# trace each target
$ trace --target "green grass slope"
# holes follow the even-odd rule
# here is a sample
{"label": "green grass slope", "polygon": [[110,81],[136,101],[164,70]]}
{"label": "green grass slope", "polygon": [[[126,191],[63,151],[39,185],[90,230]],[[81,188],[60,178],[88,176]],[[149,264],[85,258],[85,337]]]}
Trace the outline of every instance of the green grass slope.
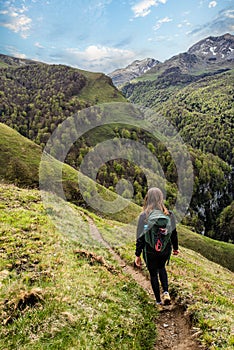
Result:
{"label": "green grass slope", "polygon": [[[226,254],[230,265],[233,260],[233,245],[216,242],[212,245],[213,241],[204,237],[196,235],[182,226],[178,226],[179,243],[180,255],[171,257],[169,266],[167,266],[169,278],[169,291],[175,298],[178,303],[183,305],[199,335],[200,340],[204,344],[206,349],[213,350],[227,349],[232,350],[234,343],[234,335],[233,331],[234,323],[234,285],[233,272],[207,259],[203,256],[212,256],[216,255],[216,261],[219,263],[218,259],[222,260]],[[98,227],[104,238],[121,256],[129,264],[133,263],[135,247],[135,233],[136,227],[132,226],[120,225],[111,221],[103,221],[96,217],[95,220]],[[147,269],[144,264],[143,271],[148,277]],[[200,253],[193,249],[199,248]]]}
{"label": "green grass slope", "polygon": [[[105,349],[126,349],[147,350],[154,349],[156,335],[154,322],[157,316],[154,303],[130,277],[122,272],[108,251],[91,236],[86,218],[87,214],[92,216],[105,239],[128,262],[132,264],[134,256],[135,227],[100,218],[71,204],[71,208],[76,212],[76,220],[70,220],[69,215],[65,218],[58,205],[57,216],[58,221],[63,221],[64,230],[57,229],[44,207],[38,190],[21,189],[12,185],[0,184],[0,191],[0,320],[0,349],[82,349],[86,350]],[[168,268],[171,294],[175,297],[178,303],[184,305],[201,340],[208,350],[231,349],[234,343],[232,332],[233,323],[233,273],[217,264],[211,262],[198,253],[180,246],[180,255],[172,258]],[[179,227],[180,240],[182,245],[181,227]]]}
{"label": "green grass slope", "polygon": [[39,178],[39,165],[42,153],[41,147],[37,145],[28,139],[6,125],[0,123],[0,168],[0,179],[15,183],[21,186],[38,186]]}
{"label": "green grass slope", "polygon": [[87,101],[92,105],[101,103],[114,102],[112,101],[119,102],[126,102],[126,100],[122,94],[115,88],[110,78],[102,73],[95,73],[77,69],[87,79],[85,87],[81,91],[78,98],[84,99],[82,100]]}
{"label": "green grass slope", "polygon": [[[76,222],[70,221],[68,216],[64,225],[67,230],[62,232],[57,230],[47,214],[41,201],[39,190],[19,189],[13,185],[0,185],[0,319],[0,349],[34,349],[82,349],[86,350],[107,349],[129,349],[148,350],[152,348],[156,336],[154,320],[156,316],[154,305],[149,299],[145,292],[128,276],[123,274],[107,250],[94,241],[89,232],[89,228],[81,212],[75,206],[71,206],[76,212]],[[68,234],[68,226],[73,233],[73,237]]]}
{"label": "green grass slope", "polygon": [[198,253],[205,257],[209,260],[221,265],[226,268],[233,272],[234,272],[234,245],[230,243],[223,242],[212,239],[211,238],[196,234],[197,233],[193,232],[186,227],[180,224],[179,229],[179,236],[181,245]]}
{"label": "green grass slope", "polygon": [[[7,183],[13,183],[22,187],[39,187],[39,170],[42,154],[41,147],[24,137],[14,130],[0,122],[0,180],[1,180]],[[41,178],[46,177],[49,182],[53,184],[51,188],[57,194],[57,185],[61,184],[67,200],[77,205],[88,206],[81,193],[78,182],[78,172],[73,168],[66,164],[62,164],[58,161],[51,157],[43,163],[44,171],[41,171]],[[104,200],[112,202],[118,197],[114,192],[108,190],[104,187],[99,185],[96,186],[94,182],[80,175],[87,188],[86,192],[87,196],[92,196],[96,189]],[[110,218],[114,218],[121,221],[126,222],[135,218],[141,209],[136,205],[131,202],[126,209],[122,210],[115,214],[105,214]],[[60,179],[60,170],[62,166],[62,175]]]}

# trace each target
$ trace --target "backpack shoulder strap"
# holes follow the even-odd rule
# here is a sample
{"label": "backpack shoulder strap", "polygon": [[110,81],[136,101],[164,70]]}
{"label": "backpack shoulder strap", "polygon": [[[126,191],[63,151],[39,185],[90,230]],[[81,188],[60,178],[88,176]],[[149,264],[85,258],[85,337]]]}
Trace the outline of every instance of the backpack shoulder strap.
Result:
{"label": "backpack shoulder strap", "polygon": [[157,225],[159,227],[168,227],[166,226],[170,225],[170,216],[164,214],[161,210],[157,210],[155,209],[149,214],[148,221],[148,228],[150,229],[155,225]]}

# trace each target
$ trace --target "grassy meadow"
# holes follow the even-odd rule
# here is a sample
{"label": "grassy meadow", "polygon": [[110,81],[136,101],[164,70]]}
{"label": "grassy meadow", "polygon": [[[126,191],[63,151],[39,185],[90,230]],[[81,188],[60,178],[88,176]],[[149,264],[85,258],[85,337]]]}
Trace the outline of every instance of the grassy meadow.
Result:
{"label": "grassy meadow", "polygon": [[57,230],[44,208],[37,190],[20,189],[12,185],[1,185],[0,195],[1,199],[0,214],[1,219],[0,281],[0,349],[98,349],[151,349],[155,340],[155,325],[156,311],[152,302],[141,288],[128,276],[123,274],[107,250],[95,242],[89,234],[89,228],[81,213],[77,208],[76,235],[70,236],[62,233]]}
{"label": "grassy meadow", "polygon": [[[233,272],[220,265],[224,258],[224,263],[233,261],[233,245],[216,241],[212,246],[212,240],[202,236],[197,235],[181,225],[178,225],[178,232],[180,247],[180,253],[177,257],[172,256],[168,267],[167,268],[169,276],[169,290],[179,304],[183,306],[190,318],[194,326],[199,329],[200,339],[207,349],[213,350],[224,349],[232,350],[234,343],[234,320],[233,316],[234,312],[234,291]],[[96,223],[105,240],[117,251],[124,260],[130,264],[133,263],[135,247],[135,225],[125,225],[120,226],[118,222],[108,221],[104,222],[96,217]],[[207,252],[209,256],[219,254],[219,264],[212,262],[206,258]],[[184,247],[190,242],[190,248],[195,247],[199,243],[200,253]],[[143,265],[143,272],[148,276],[147,268]],[[197,243],[195,238],[198,238]]]}

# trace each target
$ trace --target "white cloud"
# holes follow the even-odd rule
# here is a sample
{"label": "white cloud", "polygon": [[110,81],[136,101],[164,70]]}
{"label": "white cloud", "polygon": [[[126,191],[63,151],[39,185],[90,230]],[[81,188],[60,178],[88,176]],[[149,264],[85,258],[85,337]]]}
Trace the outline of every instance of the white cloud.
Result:
{"label": "white cloud", "polygon": [[226,13],[226,17],[232,19],[234,18],[234,10],[227,10]]}
{"label": "white cloud", "polygon": [[234,25],[233,27],[234,10],[227,10],[225,9],[220,11],[216,17],[211,21],[204,24],[196,28],[189,32],[189,34],[197,38],[196,40],[199,40],[209,35],[221,35],[226,32],[232,32]]}
{"label": "white cloud", "polygon": [[211,8],[216,7],[217,3],[216,1],[211,1],[209,4],[209,8]]}
{"label": "white cloud", "polygon": [[147,16],[150,12],[151,11],[150,9],[151,7],[156,5],[156,1],[154,0],[143,0],[132,7],[133,12],[135,17],[143,17]]}
{"label": "white cloud", "polygon": [[38,42],[35,42],[34,45],[35,47],[43,49],[45,47],[43,46]]}
{"label": "white cloud", "polygon": [[159,20],[158,20],[156,24],[153,28],[155,31],[159,29],[161,29],[159,28],[163,25],[161,24],[167,23],[172,21],[172,19],[168,17],[165,17],[163,18]]}
{"label": "white cloud", "polygon": [[28,32],[31,27],[31,19],[24,15],[20,15],[11,20],[11,22],[5,23],[2,24],[2,25],[16,33],[20,33],[21,37],[26,38],[29,36]]}
{"label": "white cloud", "polygon": [[27,58],[25,54],[19,52],[18,49],[12,46],[7,46],[6,49],[8,51],[11,56],[23,59],[26,59]]}
{"label": "white cloud", "polygon": [[76,48],[69,48],[65,50],[65,54],[64,59],[68,60],[70,64],[71,64],[80,68],[89,70],[94,71],[100,71],[108,73],[119,67],[124,66],[134,59],[135,59],[136,55],[133,51],[120,49],[109,47],[97,45],[89,45],[86,49],[82,51]]}
{"label": "white cloud", "polygon": [[160,3],[164,4],[168,1],[166,0],[143,0],[137,3],[133,6],[132,5],[132,10],[134,14],[134,17],[144,17],[148,15],[151,12],[151,8],[152,6],[156,6]]}
{"label": "white cloud", "polygon": [[22,8],[16,8],[12,6],[9,7],[8,10],[1,11],[1,15],[2,14],[8,17],[6,21],[0,23],[2,26],[7,28],[12,31],[21,35],[21,37],[26,38],[29,36],[29,31],[31,28],[32,19],[24,14],[28,9],[27,7],[23,5]]}

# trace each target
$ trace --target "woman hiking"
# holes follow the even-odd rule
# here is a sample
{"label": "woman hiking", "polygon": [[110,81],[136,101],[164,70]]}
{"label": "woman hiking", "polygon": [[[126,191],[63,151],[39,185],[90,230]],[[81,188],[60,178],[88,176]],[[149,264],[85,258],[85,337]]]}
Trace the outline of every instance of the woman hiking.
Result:
{"label": "woman hiking", "polygon": [[[171,302],[170,296],[168,290],[168,279],[167,272],[165,267],[166,263],[170,258],[172,248],[173,246],[173,254],[178,256],[178,239],[174,215],[166,208],[163,202],[163,193],[159,188],[153,187],[148,190],[144,202],[143,211],[139,216],[137,228],[137,235],[135,256],[135,266],[141,267],[141,254],[143,250],[143,256],[150,274],[150,278],[152,287],[156,300],[159,309],[162,309],[162,305],[169,305]],[[155,246],[152,246],[151,242],[147,235],[147,224],[152,226],[152,219],[150,225],[150,217],[153,214],[155,218],[160,216],[167,221],[167,227],[161,228],[163,235],[169,234],[166,229],[170,227],[170,237],[168,237],[169,241],[165,242],[165,247],[162,248],[161,242],[156,242]],[[161,300],[159,278],[163,291],[163,297]],[[152,231],[149,226],[148,232]],[[160,230],[158,226],[156,230]]]}

